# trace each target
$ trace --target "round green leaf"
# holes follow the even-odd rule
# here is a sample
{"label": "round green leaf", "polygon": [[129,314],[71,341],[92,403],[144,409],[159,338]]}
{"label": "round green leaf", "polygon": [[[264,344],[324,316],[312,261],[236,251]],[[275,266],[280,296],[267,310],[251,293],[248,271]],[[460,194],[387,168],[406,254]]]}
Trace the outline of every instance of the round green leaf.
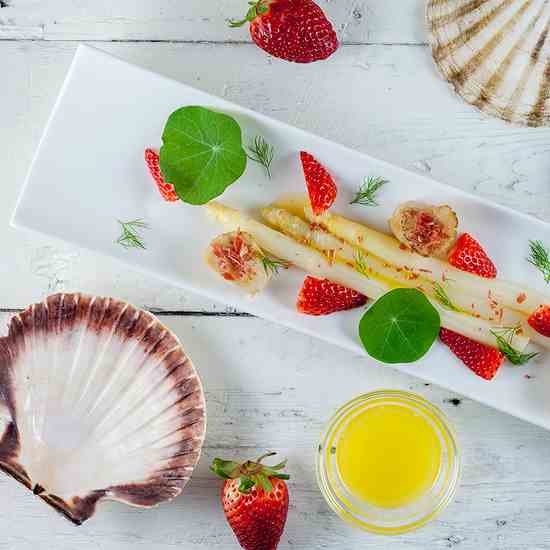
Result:
{"label": "round green leaf", "polygon": [[363,316],[359,325],[359,335],[364,347],[370,356],[384,363],[410,363],[418,360],[428,352],[439,333],[440,327],[440,317],[438,312],[432,305],[423,293],[415,289],[398,288],[389,292],[376,301]]}
{"label": "round green leaf", "polygon": [[162,137],[163,143],[160,152],[160,165],[164,180],[174,185],[177,195],[185,202],[196,205],[204,204],[223,193],[227,187],[241,177],[245,170],[247,162],[247,156],[242,144],[242,135],[240,126],[233,118],[225,114],[215,112],[201,106],[187,106],[179,109],[172,113],[166,123]]}

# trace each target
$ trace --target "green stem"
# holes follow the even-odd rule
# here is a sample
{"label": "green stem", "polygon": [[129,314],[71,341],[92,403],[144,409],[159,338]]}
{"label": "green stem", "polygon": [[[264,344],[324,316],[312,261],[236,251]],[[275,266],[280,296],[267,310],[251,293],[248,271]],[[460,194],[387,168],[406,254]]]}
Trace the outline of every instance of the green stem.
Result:
{"label": "green stem", "polygon": [[252,22],[256,17],[264,15],[269,11],[269,0],[258,0],[254,1],[249,2],[250,7],[244,19],[239,20],[233,19],[227,19],[228,25],[232,28],[236,28],[242,26],[248,22]]}

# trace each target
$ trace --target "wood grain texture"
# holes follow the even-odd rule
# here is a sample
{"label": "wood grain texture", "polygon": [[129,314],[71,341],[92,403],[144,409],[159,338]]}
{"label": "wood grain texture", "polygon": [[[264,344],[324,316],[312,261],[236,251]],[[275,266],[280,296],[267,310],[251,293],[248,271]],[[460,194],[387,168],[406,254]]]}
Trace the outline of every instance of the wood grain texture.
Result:
{"label": "wood grain texture", "polygon": [[[250,42],[250,37],[246,29],[229,29],[226,22],[227,18],[240,18],[246,13],[247,4],[246,0],[219,0],[210,2],[203,0],[157,0],[153,2],[145,0],[128,0],[83,2],[79,0],[6,0],[7,7],[0,8],[0,39],[57,40],[179,41],[184,42]],[[341,40],[345,43],[426,43],[422,17],[424,9],[424,0],[386,0],[382,3],[377,0],[356,0],[350,1],[318,0],[333,24]]]}
{"label": "wood grain texture", "polygon": [[[550,550],[550,474],[547,467],[550,445],[549,433],[392,370],[365,366],[360,357],[255,318],[163,317],[164,321],[178,334],[200,369],[207,392],[209,423],[205,454],[186,494],[171,505],[144,512],[106,503],[93,522],[76,530],[8,478],[0,477],[0,550],[145,549],[231,550],[237,547],[217,505],[219,482],[208,473],[208,462],[216,455],[243,458],[273,447],[289,457],[293,476],[291,512],[280,550],[369,549]],[[0,308],[19,308],[59,289],[114,295],[154,309],[214,312],[225,311],[224,306],[158,283],[106,259],[46,238],[16,232],[7,226],[16,198],[78,41],[87,41],[128,60],[341,143],[550,221],[550,130],[517,129],[487,118],[460,102],[436,75],[426,43],[423,0],[319,0],[331,18],[345,46],[327,62],[302,68],[271,59],[250,44],[247,30],[229,31],[224,18],[240,14],[245,0],[156,0],[83,1],[79,0],[6,0],[0,12],[0,73],[5,76],[0,105],[0,149],[3,162],[0,196],[0,246],[4,259],[0,264]],[[328,510],[315,484],[313,466],[316,445],[324,423],[337,406],[359,393],[383,387],[410,389],[423,394],[446,412],[459,433],[464,461],[463,481],[456,500],[440,519],[417,532],[393,539],[372,536],[347,528]],[[0,324],[5,325],[9,316],[0,313]]]}
{"label": "wood grain texture", "polygon": [[[23,550],[39,549],[71,550],[76,547],[115,550],[142,548],[161,550],[174,548],[234,550],[236,545],[217,502],[220,483],[207,469],[213,456],[252,457],[266,449],[275,449],[289,457],[291,504],[288,524],[280,549],[398,549],[417,550],[455,548],[462,550],[547,549],[550,545],[547,517],[550,511],[550,475],[545,461],[550,451],[548,432],[507,417],[385,367],[369,367],[357,356],[258,319],[240,319],[229,322],[225,319],[163,319],[179,336],[199,370],[204,383],[208,405],[208,429],[203,460],[183,495],[173,503],[145,512],[114,504],[103,504],[94,519],[80,528],[74,528],[10,479],[0,476],[0,548]],[[316,486],[314,471],[315,450],[324,424],[339,405],[357,394],[384,387],[418,391],[442,409],[456,428],[461,444],[464,464],[462,484],[455,502],[436,522],[414,533],[389,540],[347,528],[326,506]],[[258,361],[263,365],[258,374]],[[8,323],[5,315],[0,323]]]}

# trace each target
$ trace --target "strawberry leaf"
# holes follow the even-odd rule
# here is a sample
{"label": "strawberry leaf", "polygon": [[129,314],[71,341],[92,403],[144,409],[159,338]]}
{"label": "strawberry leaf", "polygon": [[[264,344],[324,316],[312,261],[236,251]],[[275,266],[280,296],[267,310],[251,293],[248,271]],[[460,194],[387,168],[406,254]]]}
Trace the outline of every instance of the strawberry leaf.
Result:
{"label": "strawberry leaf", "polygon": [[273,466],[270,466],[266,469],[273,471],[281,470],[281,469],[285,468],[287,464],[287,460],[285,458],[285,460]]}
{"label": "strawberry leaf", "polygon": [[264,473],[260,472],[255,476],[257,484],[260,485],[265,492],[269,493],[272,491],[273,487],[271,482],[268,477]]}
{"label": "strawberry leaf", "polygon": [[278,479],[285,480],[289,480],[291,475],[278,473],[274,473],[270,475],[272,476],[270,477],[274,477]]}
{"label": "strawberry leaf", "polygon": [[438,312],[431,304],[422,292],[416,289],[399,288],[386,293],[369,308],[362,318],[359,325],[359,334],[364,347],[371,357],[384,363],[411,363],[416,361],[427,353],[438,336],[440,327],[440,317]]}
{"label": "strawberry leaf", "polygon": [[241,177],[245,170],[247,162],[247,156],[242,144],[242,135],[240,126],[232,117],[197,106],[187,106],[174,111],[167,120],[162,137],[163,145],[160,151],[160,165],[165,181],[173,185],[178,196],[185,202],[195,205],[204,204],[223,193],[227,187]]}
{"label": "strawberry leaf", "polygon": [[249,493],[252,488],[253,488],[255,484],[254,480],[248,477],[240,477],[239,492],[245,494]]}
{"label": "strawberry leaf", "polygon": [[210,470],[217,475],[225,479],[231,479],[239,476],[240,472],[241,465],[236,462],[223,460],[219,458],[215,458],[212,463]]}

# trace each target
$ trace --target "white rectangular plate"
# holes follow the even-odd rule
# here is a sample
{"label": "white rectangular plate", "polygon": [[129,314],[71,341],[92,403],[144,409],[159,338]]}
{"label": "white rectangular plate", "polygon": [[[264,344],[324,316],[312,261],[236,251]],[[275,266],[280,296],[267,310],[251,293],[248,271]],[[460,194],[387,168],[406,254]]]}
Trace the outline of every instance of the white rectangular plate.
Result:
{"label": "white rectangular plate", "polygon": [[[305,190],[297,152],[304,149],[315,155],[338,180],[339,198],[334,209],[385,230],[393,209],[404,200],[416,200],[450,204],[458,213],[462,228],[479,237],[494,260],[502,277],[523,281],[544,291],[543,279],[525,260],[529,239],[538,238],[550,243],[550,226],[536,220],[317,137],[127,63],[92,48],[80,46],[44,134],[13,217],[13,225],[47,234],[118,259],[161,279],[364,355],[356,333],[361,309],[319,318],[297,314],[294,303],[304,275],[296,270],[285,272],[262,294],[252,300],[211,272],[202,260],[208,242],[224,229],[208,220],[203,208],[162,202],[144,166],[143,154],[145,147],[160,147],[160,138],[166,118],[176,108],[187,105],[203,105],[231,114],[241,123],[247,141],[259,133],[275,146],[274,178],[269,182],[258,165],[250,163],[244,176],[221,197],[222,202],[248,211],[266,205],[282,193]],[[504,366],[491,383],[475,376],[439,344],[420,363],[396,368],[544,427],[550,429],[550,373],[548,356],[527,367]],[[350,198],[365,175],[379,175],[391,180],[380,195],[380,208],[349,207]],[[144,218],[152,227],[146,234],[147,250],[125,250],[114,242],[120,233],[117,221],[137,218]],[[346,374],[346,365],[334,365],[335,380]],[[365,363],[375,363],[366,356]]]}

